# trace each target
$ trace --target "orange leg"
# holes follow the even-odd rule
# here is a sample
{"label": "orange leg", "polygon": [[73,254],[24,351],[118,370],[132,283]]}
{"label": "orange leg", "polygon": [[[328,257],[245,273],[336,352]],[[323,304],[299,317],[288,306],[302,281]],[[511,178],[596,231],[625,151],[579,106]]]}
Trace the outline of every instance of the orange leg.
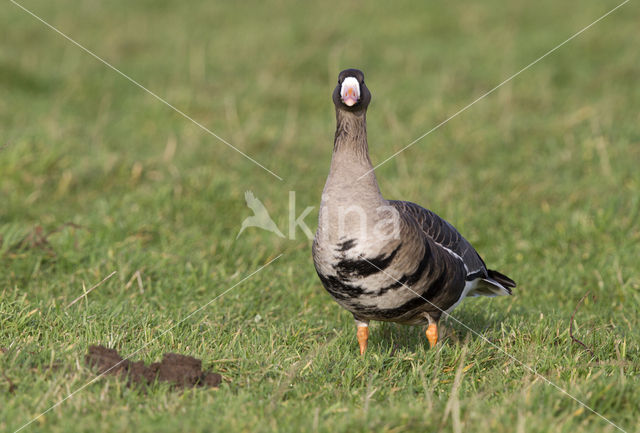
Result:
{"label": "orange leg", "polygon": [[368,326],[357,326],[357,338],[360,348],[360,353],[362,356],[365,352],[367,347],[367,343],[369,334],[369,330]]}
{"label": "orange leg", "polygon": [[434,323],[430,323],[426,331],[426,336],[429,342],[430,346],[430,348],[432,348],[436,345],[438,338],[438,334],[437,325]]}

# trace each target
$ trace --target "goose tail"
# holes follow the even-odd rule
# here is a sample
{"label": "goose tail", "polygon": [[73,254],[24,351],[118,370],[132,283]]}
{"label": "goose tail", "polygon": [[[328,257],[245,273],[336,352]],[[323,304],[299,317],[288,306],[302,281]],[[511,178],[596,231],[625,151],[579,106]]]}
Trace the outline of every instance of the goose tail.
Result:
{"label": "goose tail", "polygon": [[478,279],[474,288],[469,292],[469,296],[486,296],[490,297],[508,295],[512,294],[512,288],[516,287],[516,283],[512,279],[501,273],[493,270],[488,270],[488,277]]}

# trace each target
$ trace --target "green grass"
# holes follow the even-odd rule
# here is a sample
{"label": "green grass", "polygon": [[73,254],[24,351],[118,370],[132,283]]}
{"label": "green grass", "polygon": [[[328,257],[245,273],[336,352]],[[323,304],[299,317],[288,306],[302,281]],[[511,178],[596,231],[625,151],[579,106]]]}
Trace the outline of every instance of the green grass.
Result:
{"label": "green grass", "polygon": [[[163,384],[132,390],[113,377],[94,382],[23,430],[56,432],[135,431],[335,431],[612,432],[614,428],[504,354],[517,358],[627,431],[638,430],[640,309],[640,170],[638,5],[632,1],[377,170],[384,196],[420,202],[455,224],[491,265],[519,281],[513,298],[466,300],[453,315],[494,343],[500,351],[452,320],[445,321],[445,338],[436,350],[428,350],[422,328],[374,323],[367,355],[359,357],[352,318],[326,295],[313,270],[309,241],[298,229],[295,241],[250,228],[235,240],[242,220],[250,215],[242,194],[249,189],[264,202],[283,232],[287,233],[289,191],[296,191],[297,215],[307,206],[318,206],[331,155],[334,117],[330,96],[338,71],[352,66],[364,69],[373,98],[367,119],[373,163],[381,161],[618,4],[612,1],[423,3],[336,2],[322,6],[290,2],[227,4],[220,2],[86,2],[25,0],[22,4],[283,177],[277,180],[9,2],[3,4],[0,84],[0,430],[12,432],[95,377],[83,362],[89,344],[105,344],[127,355],[150,343],[134,357],[151,363],[170,351],[203,358],[204,366],[223,375],[224,383],[218,390],[171,391]],[[185,321],[180,320],[282,252],[283,257]],[[593,350],[594,356],[570,340],[568,323],[579,300],[589,290],[591,294],[576,313],[574,334]],[[66,305],[114,270],[118,273],[72,307]],[[143,284],[127,284],[138,270]]]}

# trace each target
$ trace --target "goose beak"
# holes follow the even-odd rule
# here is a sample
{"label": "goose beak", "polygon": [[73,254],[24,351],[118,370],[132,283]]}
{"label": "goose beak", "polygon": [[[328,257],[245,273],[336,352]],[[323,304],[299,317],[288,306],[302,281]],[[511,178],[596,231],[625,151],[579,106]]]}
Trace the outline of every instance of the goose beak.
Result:
{"label": "goose beak", "polygon": [[357,103],[360,98],[360,88],[359,83],[357,79],[353,77],[348,77],[343,80],[341,88],[341,96],[342,102],[346,105],[350,107]]}

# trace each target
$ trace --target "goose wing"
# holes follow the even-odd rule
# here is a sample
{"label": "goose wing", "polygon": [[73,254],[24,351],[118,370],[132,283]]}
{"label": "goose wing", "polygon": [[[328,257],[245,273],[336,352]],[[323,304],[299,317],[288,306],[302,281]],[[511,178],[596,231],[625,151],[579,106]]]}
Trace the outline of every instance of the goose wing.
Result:
{"label": "goose wing", "polygon": [[467,272],[466,281],[477,281],[477,285],[469,294],[469,296],[494,296],[511,294],[511,288],[515,287],[516,283],[504,274],[487,268],[482,258],[466,239],[449,223],[431,211],[411,202],[401,201],[389,201],[400,213],[411,217],[418,223],[424,234],[432,240],[434,244],[461,260]]}
{"label": "goose wing", "polygon": [[479,277],[488,277],[488,272],[485,263],[476,251],[466,239],[449,223],[433,212],[414,203],[403,201],[390,201],[390,204],[396,208],[401,214],[408,215],[416,221],[425,235],[431,239],[436,245],[443,249],[448,253],[458,257],[464,264],[467,270],[467,275],[471,275],[478,274]]}

